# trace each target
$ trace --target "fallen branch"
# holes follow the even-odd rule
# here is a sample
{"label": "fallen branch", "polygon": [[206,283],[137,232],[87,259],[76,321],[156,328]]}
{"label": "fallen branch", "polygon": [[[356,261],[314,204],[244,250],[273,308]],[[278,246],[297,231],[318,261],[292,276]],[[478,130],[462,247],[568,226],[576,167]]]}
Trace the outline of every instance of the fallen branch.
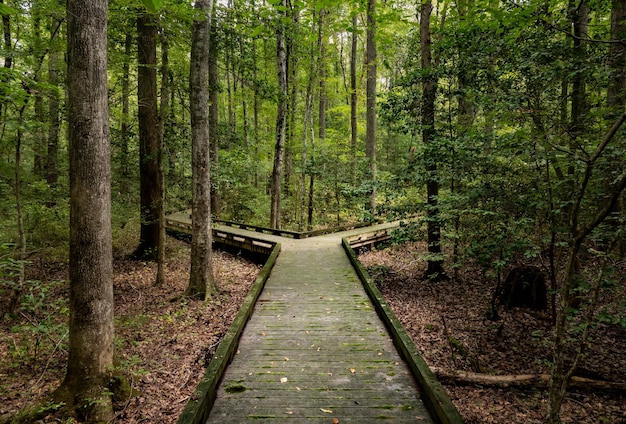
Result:
{"label": "fallen branch", "polygon": [[[550,378],[549,374],[496,375],[485,374],[459,370],[449,371],[439,368],[432,367],[431,369],[441,381],[450,381],[458,384],[467,385],[477,385],[506,388],[509,387],[531,387],[546,388]],[[570,381],[568,388],[601,390],[610,390],[626,392],[626,383],[598,380],[581,377],[573,376]]]}

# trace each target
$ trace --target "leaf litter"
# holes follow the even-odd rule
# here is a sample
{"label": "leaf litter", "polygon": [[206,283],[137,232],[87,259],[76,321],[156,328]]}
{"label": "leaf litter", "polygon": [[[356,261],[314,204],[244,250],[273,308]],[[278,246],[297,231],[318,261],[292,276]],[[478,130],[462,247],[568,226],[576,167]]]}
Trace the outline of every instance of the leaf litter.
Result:
{"label": "leaf litter", "polygon": [[[166,282],[161,286],[155,286],[156,264],[116,257],[114,261],[115,326],[116,338],[115,352],[117,367],[127,375],[134,392],[132,396],[117,401],[115,423],[175,423],[200,380],[259,272],[260,266],[244,259],[221,251],[214,251],[213,266],[220,292],[207,302],[198,302],[181,296],[189,282],[189,245],[177,240],[167,239]],[[29,324],[29,320],[36,323],[55,311],[43,304],[40,310],[27,311],[13,319],[3,319],[0,326],[0,357],[12,359],[0,362],[0,391],[3,401],[0,407],[0,416],[14,412],[35,401],[43,399],[58,387],[64,375],[67,358],[67,337],[51,336],[60,346],[56,349],[45,349],[27,343],[26,335],[11,330]],[[68,297],[67,269],[66,264],[50,264],[43,258],[37,258],[29,268],[29,279],[40,281],[47,298],[48,305],[64,301]],[[67,315],[55,316],[55,324],[67,329]]]}
{"label": "leaf litter", "polygon": [[[479,371],[489,374],[519,374],[548,373],[551,356],[551,322],[546,317],[521,308],[514,308],[508,311],[499,308],[500,321],[488,321],[485,316],[495,286],[483,276],[482,271],[476,267],[465,265],[458,270],[456,278],[437,283],[421,280],[427,268],[425,261],[416,260],[417,255],[425,255],[426,243],[408,243],[400,246],[363,252],[358,258],[368,269],[385,298],[430,367],[450,372],[457,370]],[[548,405],[547,390],[527,388],[497,388],[463,385],[442,381],[444,388],[467,424],[517,424],[544,423]],[[626,381],[626,330],[617,325],[599,324],[594,331],[580,368],[586,375],[597,379],[620,382]],[[626,394],[620,393],[569,390],[561,411],[561,418],[564,423],[581,424],[612,423],[626,423]],[[621,288],[614,299],[625,299],[626,269],[622,269]]]}

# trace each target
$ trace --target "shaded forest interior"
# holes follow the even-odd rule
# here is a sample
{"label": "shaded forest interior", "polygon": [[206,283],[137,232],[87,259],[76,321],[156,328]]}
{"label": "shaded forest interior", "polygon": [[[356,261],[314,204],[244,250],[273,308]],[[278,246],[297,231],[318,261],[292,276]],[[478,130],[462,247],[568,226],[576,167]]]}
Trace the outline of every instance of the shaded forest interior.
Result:
{"label": "shaded forest interior", "polygon": [[[95,288],[86,276],[101,276],[96,291],[105,303],[113,300],[113,256],[158,264],[154,278],[159,287],[169,282],[163,221],[166,213],[194,208],[198,234],[210,227],[212,217],[299,232],[349,223],[404,220],[392,241],[412,252],[406,266],[420,263],[418,281],[445,286],[467,270],[485,289],[484,318],[498,329],[514,309],[542,315],[549,325],[540,338],[550,347],[542,372],[548,374],[546,422],[557,423],[569,382],[586,359],[588,345],[599,326],[623,339],[626,326],[623,269],[626,252],[626,230],[623,192],[626,185],[626,0],[501,0],[341,1],[335,0],[184,2],[173,0],[112,1],[0,0],[3,31],[0,52],[0,289],[3,320],[20,335],[38,332],[37,345],[22,346],[5,333],[7,354],[17,362],[70,350],[63,325],[49,319],[54,315],[76,317],[68,311],[87,310],[77,287]],[[194,239],[191,248],[191,278],[182,298],[226,298],[211,268],[210,241]],[[58,277],[32,271],[42,263],[69,270],[71,302],[42,283]],[[112,305],[110,315],[101,316],[109,361],[116,351]],[[36,315],[37,302],[50,300],[55,309],[45,316]],[[75,377],[70,365],[63,388]],[[106,258],[81,267],[95,256]],[[10,386],[0,385],[3,396]]]}

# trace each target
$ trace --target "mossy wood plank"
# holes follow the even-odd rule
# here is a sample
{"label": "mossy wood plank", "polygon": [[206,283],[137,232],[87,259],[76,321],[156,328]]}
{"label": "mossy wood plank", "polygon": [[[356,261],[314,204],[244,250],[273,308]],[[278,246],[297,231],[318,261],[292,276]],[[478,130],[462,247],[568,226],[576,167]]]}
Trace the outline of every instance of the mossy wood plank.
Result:
{"label": "mossy wood plank", "polygon": [[[207,423],[256,421],[260,419],[277,422],[290,418],[295,422],[331,422],[335,417],[342,423],[358,416],[360,423],[375,422],[381,419],[391,419],[395,422],[415,422],[418,417],[423,422],[433,422],[420,399],[420,392],[410,371],[399,355],[347,258],[341,249],[340,238],[296,240],[283,250],[278,260],[241,338],[237,353],[228,368],[217,392],[217,397]],[[333,415],[323,411],[327,405],[334,405]]]}

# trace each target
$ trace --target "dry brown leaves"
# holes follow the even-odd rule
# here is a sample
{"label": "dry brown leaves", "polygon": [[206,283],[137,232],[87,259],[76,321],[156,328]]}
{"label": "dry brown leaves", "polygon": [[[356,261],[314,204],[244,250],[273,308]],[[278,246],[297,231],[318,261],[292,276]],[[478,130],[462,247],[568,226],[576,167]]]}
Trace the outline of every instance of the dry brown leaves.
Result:
{"label": "dry brown leaves", "polygon": [[[214,252],[214,271],[221,291],[206,303],[179,297],[187,286],[189,275],[189,250],[187,244],[168,239],[166,284],[159,287],[154,286],[156,270],[155,264],[119,259],[114,264],[116,355],[116,365],[130,377],[135,396],[118,400],[116,423],[164,423],[175,422],[203,374],[206,367],[258,274],[260,267],[246,260],[221,252]],[[4,320],[0,329],[3,342],[0,347],[1,357],[13,359],[0,363],[0,391],[3,401],[0,407],[0,415],[20,409],[28,403],[42,399],[59,385],[64,373],[66,353],[63,347],[66,341],[61,341],[58,349],[47,348],[44,353],[35,353],[34,347],[23,343],[10,329],[17,325],[28,325],[27,317],[34,322],[42,318],[46,312],[28,312],[14,320]],[[63,265],[51,276],[46,271],[46,262],[42,262],[31,271],[41,280],[50,279],[67,279]],[[67,298],[67,284],[57,284],[48,294],[50,301]],[[48,340],[47,346],[55,343]]]}
{"label": "dry brown leaves", "polygon": [[[499,310],[501,319],[495,322],[484,319],[494,288],[493,283],[486,280],[478,269],[467,267],[459,269],[456,278],[438,283],[421,280],[426,269],[424,261],[416,259],[424,252],[425,244],[416,243],[384,250],[365,252],[359,258],[376,278],[378,286],[429,365],[449,371],[461,369],[496,374],[546,373],[551,359],[550,343],[552,327],[547,316],[516,308],[509,311]],[[445,388],[467,423],[543,423],[547,408],[547,393],[541,390],[499,389],[446,384]],[[580,366],[589,377],[617,381],[626,381],[626,332],[618,326],[600,325],[593,333],[587,356]],[[626,423],[626,398],[624,394],[577,392],[569,392],[562,409],[562,421],[569,423]],[[448,342],[446,334],[457,340],[458,344]]]}

